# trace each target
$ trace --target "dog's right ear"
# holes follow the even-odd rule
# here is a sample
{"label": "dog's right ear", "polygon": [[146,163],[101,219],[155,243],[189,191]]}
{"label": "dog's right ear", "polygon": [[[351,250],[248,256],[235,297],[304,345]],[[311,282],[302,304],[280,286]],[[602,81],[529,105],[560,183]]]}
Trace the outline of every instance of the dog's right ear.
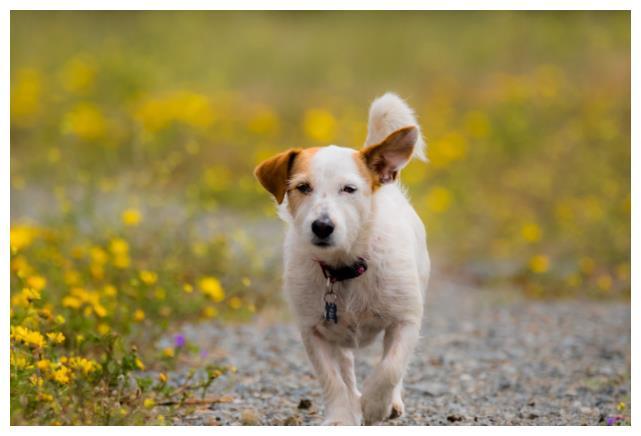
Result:
{"label": "dog's right ear", "polygon": [[291,170],[296,156],[300,153],[300,149],[289,149],[270,158],[259,164],[254,170],[254,174],[258,180],[267,191],[271,193],[279,204],[282,202],[287,191],[287,185]]}

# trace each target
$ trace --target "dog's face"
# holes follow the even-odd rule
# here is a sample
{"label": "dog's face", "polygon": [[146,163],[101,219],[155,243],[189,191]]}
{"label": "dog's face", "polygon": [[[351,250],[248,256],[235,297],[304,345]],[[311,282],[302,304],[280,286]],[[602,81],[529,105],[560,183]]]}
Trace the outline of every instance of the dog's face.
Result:
{"label": "dog's face", "polygon": [[381,143],[359,150],[334,146],[304,149],[290,149],[261,163],[255,170],[256,177],[281,205],[286,198],[286,208],[300,240],[309,245],[309,250],[319,256],[333,252],[348,253],[371,218],[374,194],[381,185],[395,180],[399,171],[411,157],[417,137],[417,128],[408,127],[393,132]]}

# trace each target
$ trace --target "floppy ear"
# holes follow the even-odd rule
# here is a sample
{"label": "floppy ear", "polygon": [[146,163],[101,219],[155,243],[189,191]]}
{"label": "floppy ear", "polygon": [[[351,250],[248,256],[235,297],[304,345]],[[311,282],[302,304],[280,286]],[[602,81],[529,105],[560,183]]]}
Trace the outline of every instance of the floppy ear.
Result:
{"label": "floppy ear", "polygon": [[396,179],[399,170],[403,168],[408,162],[413,154],[414,148],[418,138],[418,132],[417,128],[413,126],[408,126],[395,131],[386,137],[381,143],[364,148],[361,152],[364,159],[369,169],[378,175],[379,181],[382,184],[391,182]]}
{"label": "floppy ear", "polygon": [[264,161],[257,166],[254,171],[255,176],[265,189],[273,195],[279,204],[283,201],[287,188],[288,179],[294,160],[300,151],[300,149],[289,149],[270,158]]}

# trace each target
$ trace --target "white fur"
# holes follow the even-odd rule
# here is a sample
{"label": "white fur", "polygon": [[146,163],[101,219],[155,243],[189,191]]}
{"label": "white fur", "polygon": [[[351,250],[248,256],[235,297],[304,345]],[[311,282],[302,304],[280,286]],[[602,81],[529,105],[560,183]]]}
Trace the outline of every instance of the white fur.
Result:
{"label": "white fur", "polygon": [[[299,327],[306,350],[322,387],[325,403],[325,424],[350,425],[371,424],[389,417],[393,407],[402,414],[404,408],[401,397],[403,375],[419,334],[423,312],[424,294],[427,289],[430,267],[424,227],[397,182],[384,185],[372,193],[368,182],[359,171],[354,159],[355,150],[336,146],[323,147],[313,156],[310,169],[312,192],[301,204],[293,217],[289,212],[286,198],[279,210],[280,216],[289,224],[284,246],[284,290]],[[373,102],[370,114],[368,144],[380,142],[394,130],[411,125],[418,126],[410,108],[398,96],[387,94]],[[326,283],[317,260],[333,265],[352,263],[360,256],[367,260],[368,270],[362,276],[336,284],[339,324],[323,320]],[[382,359],[364,382],[362,396],[359,391],[354,373],[353,349],[370,344],[380,333],[384,334]],[[322,214],[328,214],[337,227],[332,235],[333,246],[322,248],[312,244],[311,223]],[[423,156],[423,142],[419,135],[414,155]],[[352,184],[358,189],[353,195],[340,190],[346,184]],[[297,180],[292,180],[289,186],[296,186]]]}
{"label": "white fur", "polygon": [[388,134],[394,131],[407,126],[415,126],[418,130],[418,140],[414,149],[414,157],[426,162],[427,160],[425,153],[425,143],[421,133],[420,127],[415,117],[414,111],[410,108],[404,100],[394,93],[389,92],[374,100],[370,107],[369,116],[368,133],[365,145],[372,145],[380,143]]}

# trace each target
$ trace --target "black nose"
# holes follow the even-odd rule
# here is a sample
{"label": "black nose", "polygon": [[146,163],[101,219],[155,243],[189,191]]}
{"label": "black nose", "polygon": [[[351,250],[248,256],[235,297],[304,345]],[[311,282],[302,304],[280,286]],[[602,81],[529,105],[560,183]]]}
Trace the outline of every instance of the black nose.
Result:
{"label": "black nose", "polygon": [[329,217],[323,216],[313,222],[311,227],[313,232],[318,238],[322,239],[326,239],[333,232],[334,228],[334,224]]}

